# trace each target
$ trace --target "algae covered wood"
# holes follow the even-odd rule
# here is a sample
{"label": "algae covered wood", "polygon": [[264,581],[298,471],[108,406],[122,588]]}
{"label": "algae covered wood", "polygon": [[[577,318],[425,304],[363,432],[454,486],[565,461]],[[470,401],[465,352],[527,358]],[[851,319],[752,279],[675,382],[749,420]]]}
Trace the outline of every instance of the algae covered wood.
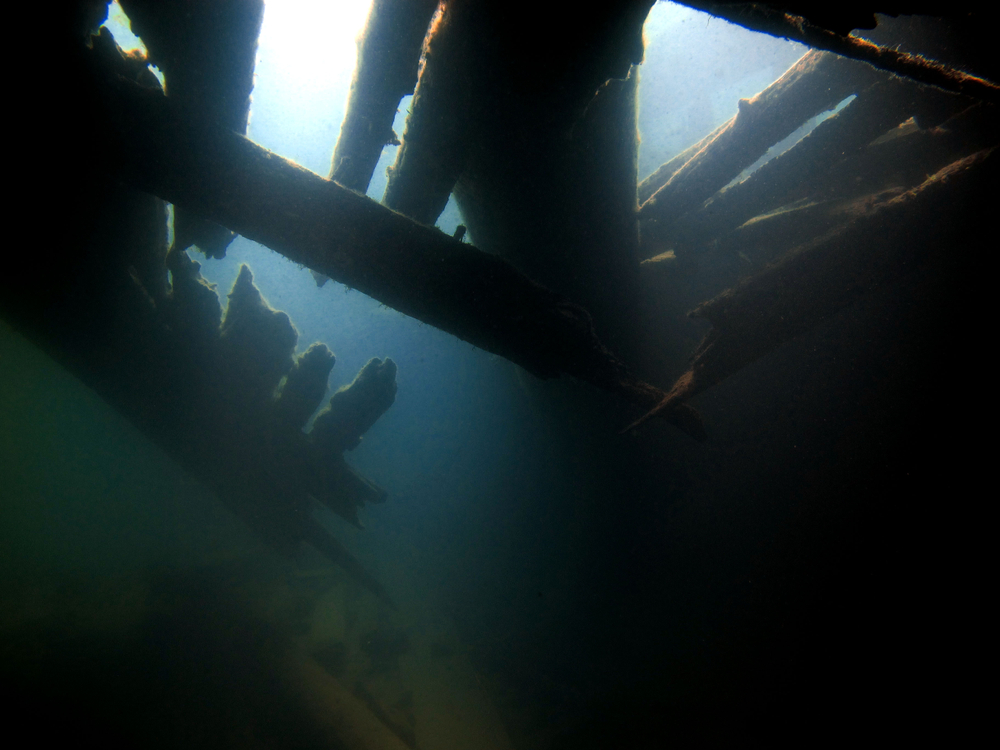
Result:
{"label": "algae covered wood", "polygon": [[412,93],[416,84],[422,43],[438,0],[373,0],[364,32],[358,43],[358,59],[350,91],[346,113],[332,160],[331,179],[344,186],[362,193],[366,191],[384,146],[397,141],[392,126],[401,98]]}
{"label": "algae covered wood", "polygon": [[[923,128],[934,127],[963,107],[968,107],[972,100],[896,78],[878,82],[863,91],[841,110],[821,123],[810,133],[786,152],[768,161],[744,180],[719,192],[699,210],[680,217],[670,234],[686,244],[707,241],[787,202],[813,196],[825,196],[829,191],[830,170],[839,163],[858,156],[876,139],[913,116],[918,117]],[[878,164],[878,171],[886,172],[886,164]],[[867,184],[862,180],[859,184],[862,192]],[[919,161],[919,154],[912,156],[914,162]]]}
{"label": "algae covered wood", "polygon": [[[690,315],[707,319],[713,327],[696,351],[691,368],[677,380],[668,396],[658,407],[631,425],[630,429],[640,425],[663,408],[669,408],[718,383],[786,341],[806,331],[868,291],[882,285],[938,253],[946,253],[964,241],[968,227],[974,226],[989,197],[983,189],[996,181],[998,170],[995,148],[988,148],[953,162],[916,187],[871,208],[854,221],[800,247],[760,273],[696,308]],[[939,221],[941,214],[953,217],[948,222]]]}
{"label": "algae covered wood", "polygon": [[[106,155],[101,165],[133,185],[199,213],[304,265],[359,290],[393,308],[512,361],[543,378],[567,373],[649,409],[662,398],[661,391],[630,376],[624,366],[596,338],[588,312],[526,277],[504,260],[480,251],[433,228],[415,222],[272,153],[233,132],[206,122],[191,122],[160,93],[97,70],[92,70],[94,96],[87,100],[88,112]],[[700,421],[691,410],[663,415],[681,424],[686,431],[700,436]]]}
{"label": "algae covered wood", "polygon": [[640,208],[640,218],[645,221],[657,221],[666,231],[677,218],[699,206],[765,153],[768,148],[790,134],[809,118],[832,108],[846,97],[866,88],[883,76],[869,66],[828,53],[809,51],[776,81],[752,98],[739,100],[739,112],[697,153],[675,172]]}
{"label": "algae covered wood", "polygon": [[[247,131],[258,41],[264,14],[264,0],[215,0],[209,3],[192,3],[185,0],[123,0],[122,5],[130,20],[134,32],[141,37],[147,49],[149,61],[161,70],[169,82],[168,95],[188,112],[242,134]],[[183,207],[178,207],[174,215],[175,244],[180,250],[195,245],[209,257],[223,258],[235,234]]]}
{"label": "algae covered wood", "polygon": [[[764,4],[720,2],[716,0],[680,0],[681,4],[700,10],[749,29],[800,42],[818,50],[824,50],[867,63],[877,68],[955,93],[964,94],[993,104],[1000,103],[1000,85],[984,77],[973,75],[925,57],[882,46],[849,34],[853,28],[874,28],[875,22],[874,11],[860,12],[846,9],[842,18],[843,26],[834,31],[802,16],[777,10]],[[828,9],[826,14],[816,8],[810,8],[809,18],[822,15],[826,24],[838,16],[837,11]],[[973,13],[967,13],[972,23],[977,23]],[[946,8],[942,4],[932,15]]]}

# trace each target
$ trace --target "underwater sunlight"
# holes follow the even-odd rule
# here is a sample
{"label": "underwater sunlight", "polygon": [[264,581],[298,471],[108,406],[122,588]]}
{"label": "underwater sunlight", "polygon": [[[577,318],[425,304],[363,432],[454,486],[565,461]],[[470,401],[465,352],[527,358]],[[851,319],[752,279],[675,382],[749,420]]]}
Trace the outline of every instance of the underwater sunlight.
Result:
{"label": "underwater sunlight", "polygon": [[[989,24],[967,13],[889,17],[841,6],[796,16],[783,4],[626,0],[587,7],[555,1],[528,6],[487,0],[72,0],[52,5],[52,49],[24,74],[40,94],[27,109],[39,177],[20,188],[44,218],[24,271],[0,277],[0,681],[18,687],[9,721],[48,745],[96,739],[114,748],[300,748],[314,750],[602,750],[854,740],[871,729],[904,741],[933,725],[958,734],[948,698],[975,705],[956,663],[980,663],[979,614],[983,549],[969,530],[990,527],[964,489],[972,415],[926,404],[962,371],[949,352],[980,351],[988,313],[973,309],[986,275],[968,273],[968,249],[980,248],[998,182],[998,68],[981,50]],[[58,141],[40,125],[71,121]]]}

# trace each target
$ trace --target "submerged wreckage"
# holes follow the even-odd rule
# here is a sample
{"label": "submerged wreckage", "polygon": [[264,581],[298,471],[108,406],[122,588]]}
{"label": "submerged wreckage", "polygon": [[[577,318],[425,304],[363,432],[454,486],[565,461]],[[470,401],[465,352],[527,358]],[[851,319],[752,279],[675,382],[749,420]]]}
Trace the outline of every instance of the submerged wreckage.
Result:
{"label": "submerged wreckage", "polygon": [[[108,3],[93,0],[58,3],[50,24],[56,35],[46,60],[20,74],[37,132],[65,122],[53,162],[38,161],[22,190],[61,218],[47,228],[47,246],[27,253],[28,270],[0,280],[2,315],[125,415],[278,550],[309,543],[386,601],[386,591],[310,514],[316,500],[358,525],[358,508],[386,497],[342,457],[394,402],[396,366],[375,358],[316,417],[335,358],[320,342],[293,358],[297,334],[288,316],[268,306],[244,266],[222,310],[217,292],[203,280],[190,248],[221,258],[235,233],[545,378],[567,374],[618,395],[636,411],[621,418],[634,428],[658,416],[699,440],[708,436],[689,399],[917,264],[936,263],[978,234],[997,171],[996,62],[972,54],[985,31],[941,5],[921,3],[899,9],[952,17],[892,22],[861,39],[848,32],[874,26],[873,9],[812,13],[793,4],[686,3],[739,24],[803,42],[813,48],[771,86],[736,105],[736,116],[638,183],[636,89],[643,52],[642,26],[653,0],[598,4],[561,33],[563,4],[553,3],[524,20],[504,3],[444,0],[373,0],[347,110],[328,180],[262,148],[245,137],[263,0],[120,0],[150,57],[122,53],[102,24]],[[675,320],[690,309],[713,326],[692,356],[669,338]],[[744,171],[805,122],[840,105],[839,109],[794,146],[737,183]],[[401,143],[382,204],[363,196],[385,144]],[[453,194],[473,244],[445,235],[432,226]],[[413,107],[401,139],[391,129],[400,98],[413,92]],[[959,42],[935,47],[935,30],[946,26]],[[173,245],[167,247],[167,201],[175,205]],[[165,75],[165,90],[147,67],[152,62]]]}
{"label": "submerged wreckage", "polygon": [[[384,499],[381,489],[352,470],[342,456],[393,402],[395,365],[373,359],[304,434],[302,429],[319,405],[335,357],[320,343],[293,361],[296,333],[288,317],[269,308],[243,268],[224,314],[188,248],[221,258],[235,232],[543,377],[568,374],[619,395],[642,410],[631,426],[661,416],[699,440],[707,435],[689,399],[922,259],[946,251],[957,228],[974,227],[995,166],[995,83],[916,55],[925,27],[900,23],[883,33],[882,46],[843,33],[874,20],[865,12],[809,20],[762,5],[694,4],[703,10],[816,46],[772,85],[739,105],[732,119],[637,184],[636,82],[643,55],[642,26],[652,0],[606,4],[581,15],[573,32],[553,38],[543,18],[527,25],[498,3],[375,0],[362,40],[348,108],[327,180],[254,144],[245,137],[262,0],[199,4],[122,0],[150,58],[122,53],[104,29],[105,2],[64,3],[58,17],[61,88],[37,108],[37,116],[79,123],[66,133],[61,179],[72,201],[47,253],[32,254],[48,290],[43,295],[7,274],[1,299],[5,315],[154,439],[279,548],[308,541],[384,596],[380,588],[308,514],[311,497],[358,524],[357,507]],[[363,196],[384,145],[398,141],[391,124],[402,96],[414,92],[413,106],[382,205]],[[684,304],[713,325],[687,370],[667,335]],[[804,122],[851,97],[851,102],[785,153],[731,186],[733,179]],[[431,227],[452,193],[457,199],[475,247]],[[695,306],[675,290],[684,275],[712,279],[689,285],[719,295]],[[176,206],[174,246],[166,247],[167,200]],[[147,68],[151,62],[164,71],[166,91]],[[683,372],[670,389],[657,387],[670,372]],[[735,256],[761,270],[747,275]]]}

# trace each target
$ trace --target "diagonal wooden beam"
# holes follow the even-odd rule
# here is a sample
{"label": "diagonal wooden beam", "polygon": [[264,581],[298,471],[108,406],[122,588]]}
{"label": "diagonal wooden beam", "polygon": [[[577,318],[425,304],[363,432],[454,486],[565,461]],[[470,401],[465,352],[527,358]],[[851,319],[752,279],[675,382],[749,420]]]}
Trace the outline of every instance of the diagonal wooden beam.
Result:
{"label": "diagonal wooden beam", "polygon": [[[587,311],[523,275],[509,263],[408,218],[297,165],[214,123],[192,121],[190,113],[179,111],[159,90],[147,89],[120,77],[91,53],[84,114],[91,127],[77,146],[102,153],[102,164],[118,178],[252,239],[311,269],[358,290],[391,307],[511,361],[544,378],[565,373],[619,395],[647,410],[664,398],[663,391],[638,380],[597,339]],[[690,407],[684,405],[661,414],[696,438],[704,437],[699,417]]]}
{"label": "diagonal wooden beam", "polygon": [[677,0],[682,4],[713,15],[752,30],[799,42],[808,46],[865,62],[884,71],[909,78],[919,82],[995,104],[1000,102],[1000,85],[986,78],[972,75],[933,60],[875,44],[861,38],[837,33],[815,24],[805,17],[777,9],[762,3],[727,2],[718,0]]}
{"label": "diagonal wooden beam", "polygon": [[914,188],[870,208],[850,222],[793,250],[784,258],[697,307],[690,315],[707,319],[713,326],[699,347],[688,370],[677,381],[665,401],[628,427],[634,429],[663,409],[668,409],[719,383],[788,340],[798,336],[869,291],[885,285],[917,265],[974,243],[981,233],[980,224],[992,197],[988,187],[996,183],[998,166],[993,146],[952,162]]}
{"label": "diagonal wooden beam", "polygon": [[739,112],[727,123],[716,131],[716,135],[671,176],[640,208],[640,218],[659,222],[663,231],[669,232],[672,225],[680,216],[695,209],[763,155],[773,145],[788,136],[806,120],[833,107],[842,100],[867,88],[884,76],[866,65],[828,53],[810,50],[773,83],[750,99],[739,99]]}

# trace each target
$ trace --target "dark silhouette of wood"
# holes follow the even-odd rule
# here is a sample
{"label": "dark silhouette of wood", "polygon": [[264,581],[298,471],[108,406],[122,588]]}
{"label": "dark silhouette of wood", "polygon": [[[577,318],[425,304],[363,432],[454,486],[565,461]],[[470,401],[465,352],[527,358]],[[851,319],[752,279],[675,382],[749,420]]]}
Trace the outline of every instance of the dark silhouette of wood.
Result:
{"label": "dark silhouette of wood", "polygon": [[[258,40],[264,12],[264,0],[215,0],[205,3],[182,0],[123,0],[122,7],[129,17],[134,33],[141,37],[148,53],[149,61],[160,69],[168,80],[167,95],[194,116],[211,121],[241,134],[246,132],[249,114]],[[206,256],[221,258],[235,236],[232,232],[180,206],[174,215],[175,245],[181,251],[195,244]]]}
{"label": "dark silhouette of wood", "polygon": [[[663,408],[670,408],[715,385],[784,342],[804,332],[871,289],[881,285],[935,254],[951,250],[966,227],[974,227],[989,199],[985,188],[996,182],[998,167],[993,147],[952,162],[917,187],[870,208],[852,222],[802,246],[768,268],[696,308],[690,315],[707,319],[714,326],[699,346],[690,369],[677,380],[667,398],[655,409],[628,427],[636,428]],[[953,217],[945,223],[938,219],[941,214]]]}
{"label": "dark silhouette of wood", "polygon": [[[1000,102],[1000,85],[986,78],[972,75],[939,62],[917,55],[878,45],[861,38],[847,35],[856,19],[845,24],[837,31],[833,31],[800,15],[788,13],[763,3],[738,3],[707,0],[680,0],[683,4],[753,30],[803,43],[818,50],[824,50],[869,64],[884,71],[902,76],[949,91],[962,94],[995,104]],[[949,9],[939,4],[932,10],[946,13]],[[874,12],[868,12],[866,17],[872,21],[867,27],[874,26]],[[805,11],[808,16],[814,16],[814,9]]]}
{"label": "dark silhouette of wood", "polygon": [[384,146],[399,143],[392,127],[400,100],[413,91],[416,84],[422,43],[438,0],[374,0],[358,48],[358,60],[351,86],[347,109],[333,157],[331,179],[348,188],[365,193]]}
{"label": "dark silhouette of wood", "polygon": [[[94,124],[93,136],[106,155],[102,163],[114,175],[177,205],[189,207],[209,219],[277,251],[292,260],[361,291],[387,305],[517,363],[542,378],[567,373],[649,409],[662,395],[655,387],[637,380],[597,339],[588,312],[530,279],[503,260],[413,221],[270,152],[230,130],[205,122],[193,122],[162,94],[106,72],[92,59],[86,117]],[[703,435],[695,412],[686,409],[663,414],[694,436]]]}
{"label": "dark silhouette of wood", "polygon": [[649,222],[657,222],[660,226],[659,232],[669,232],[669,227],[677,218],[699,206],[764,154],[768,148],[790,134],[808,119],[835,106],[848,96],[863,90],[884,76],[866,65],[825,52],[809,51],[776,81],[751,99],[740,99],[738,114],[665,182],[640,208],[640,219],[645,221],[649,230],[654,231]]}
{"label": "dark silhouette of wood", "polygon": [[767,162],[746,179],[716,194],[699,210],[681,217],[671,231],[671,235],[684,244],[695,244],[719,236],[751,219],[784,204],[795,190],[808,190],[811,196],[824,195],[830,169],[839,162],[853,158],[876,139],[912,116],[918,117],[922,128],[932,128],[971,102],[968,98],[917,85],[904,79],[895,78],[879,82],[859,93],[858,97],[837,114],[827,119],[785,153]]}

